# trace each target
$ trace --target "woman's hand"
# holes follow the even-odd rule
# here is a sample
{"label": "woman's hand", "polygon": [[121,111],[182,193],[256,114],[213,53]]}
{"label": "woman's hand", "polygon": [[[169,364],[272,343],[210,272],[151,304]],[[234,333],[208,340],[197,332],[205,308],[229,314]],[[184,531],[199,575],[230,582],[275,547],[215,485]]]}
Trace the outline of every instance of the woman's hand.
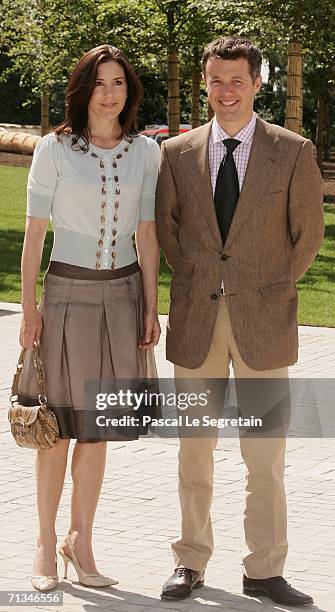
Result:
{"label": "woman's hand", "polygon": [[42,319],[39,311],[36,305],[26,306],[23,312],[21,323],[19,339],[20,344],[22,348],[29,349],[33,348],[34,344],[39,342],[42,330]]}
{"label": "woman's hand", "polygon": [[21,264],[22,286],[22,293],[21,300],[23,311],[19,339],[20,345],[24,348],[33,348],[34,344],[38,342],[40,338],[42,329],[42,319],[40,314],[36,305],[36,283],[41,261],[44,240],[48,224],[48,219],[27,216],[26,227]]}
{"label": "woman's hand", "polygon": [[159,338],[160,338],[161,330],[157,312],[150,312],[145,314],[144,319],[144,336],[138,343],[138,347],[141,349],[148,349],[158,344]]}
{"label": "woman's hand", "polygon": [[142,274],[143,286],[144,308],[145,313],[144,320],[144,332],[143,337],[138,343],[138,347],[142,349],[149,349],[158,344],[161,331],[157,311],[157,289],[160,255],[159,246],[157,241],[155,225],[155,221],[140,221],[135,234],[138,259]]}

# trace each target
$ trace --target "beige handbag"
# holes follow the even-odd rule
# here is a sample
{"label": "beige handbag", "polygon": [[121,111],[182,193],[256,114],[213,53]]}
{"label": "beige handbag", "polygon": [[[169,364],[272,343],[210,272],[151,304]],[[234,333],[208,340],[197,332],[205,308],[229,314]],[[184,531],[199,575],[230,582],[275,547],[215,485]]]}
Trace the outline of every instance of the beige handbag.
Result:
{"label": "beige handbag", "polygon": [[51,448],[57,444],[60,438],[58,424],[55,415],[47,406],[47,401],[43,365],[42,361],[39,354],[39,348],[35,345],[33,363],[35,367],[40,391],[38,398],[39,405],[33,406],[24,406],[19,403],[19,395],[18,391],[19,381],[25,358],[26,349],[22,349],[19,358],[16,372],[13,379],[11,400],[11,407],[9,408],[8,417],[11,428],[11,432],[18,446],[26,448],[30,448],[39,450]]}

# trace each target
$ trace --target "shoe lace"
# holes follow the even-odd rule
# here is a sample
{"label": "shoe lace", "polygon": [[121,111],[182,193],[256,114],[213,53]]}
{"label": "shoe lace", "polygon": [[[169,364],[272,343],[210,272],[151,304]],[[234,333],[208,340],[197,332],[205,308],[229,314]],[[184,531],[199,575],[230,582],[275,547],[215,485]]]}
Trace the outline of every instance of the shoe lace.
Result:
{"label": "shoe lace", "polygon": [[183,567],[179,567],[181,568],[177,568],[177,577],[178,577],[182,578],[181,577],[185,576],[185,575],[187,572],[188,571],[187,568]]}

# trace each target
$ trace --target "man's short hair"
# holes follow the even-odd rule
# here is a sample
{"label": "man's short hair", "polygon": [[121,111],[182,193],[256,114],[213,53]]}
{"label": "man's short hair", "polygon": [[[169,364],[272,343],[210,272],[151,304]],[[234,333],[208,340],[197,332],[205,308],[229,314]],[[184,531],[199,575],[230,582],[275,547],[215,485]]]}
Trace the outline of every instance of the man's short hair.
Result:
{"label": "man's short hair", "polygon": [[207,63],[210,58],[219,58],[225,60],[236,60],[240,58],[245,58],[248,62],[250,75],[253,81],[261,74],[262,56],[260,50],[248,40],[243,38],[227,37],[223,37],[215,40],[208,44],[202,56],[202,69],[204,77],[206,76],[206,67]]}

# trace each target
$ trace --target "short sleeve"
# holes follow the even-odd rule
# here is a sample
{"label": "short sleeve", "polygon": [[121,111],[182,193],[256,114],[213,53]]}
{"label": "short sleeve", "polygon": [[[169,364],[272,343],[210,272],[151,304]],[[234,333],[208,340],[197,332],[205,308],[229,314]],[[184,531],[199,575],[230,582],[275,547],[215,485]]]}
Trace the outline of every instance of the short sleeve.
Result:
{"label": "short sleeve", "polygon": [[150,221],[155,220],[155,192],[158,174],[160,159],[160,148],[156,141],[152,139],[146,138],[147,146],[146,157],[144,167],[144,174],[139,209],[139,221]]}
{"label": "short sleeve", "polygon": [[58,144],[54,134],[48,134],[40,140],[34,151],[33,159],[28,178],[27,193],[27,216],[49,219],[55,192],[58,174],[58,153],[57,148]]}

